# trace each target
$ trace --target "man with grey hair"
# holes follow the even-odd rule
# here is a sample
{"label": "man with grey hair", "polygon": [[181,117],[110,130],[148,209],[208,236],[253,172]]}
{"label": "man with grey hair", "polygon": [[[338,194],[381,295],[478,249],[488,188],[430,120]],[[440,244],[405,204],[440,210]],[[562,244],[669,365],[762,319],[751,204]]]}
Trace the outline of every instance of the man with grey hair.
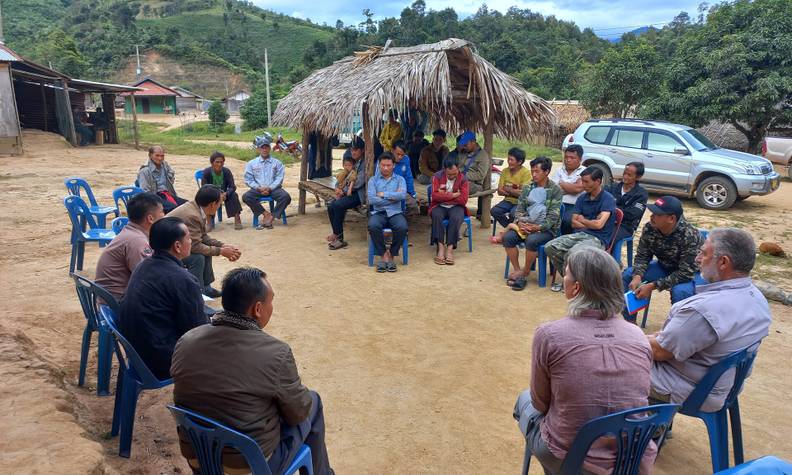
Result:
{"label": "man with grey hair", "polygon": [[[712,230],[695,259],[702,276],[709,284],[697,286],[695,295],[673,305],[661,331],[647,336],[652,349],[654,362],[651,376],[652,400],[682,403],[711,367],[730,354],[749,347],[756,347],[768,333],[771,317],[768,302],[751,280],[750,274],[755,262],[756,248],[753,238],[745,231],[734,228],[720,228]],[[720,409],[733,384],[733,371],[720,378],[701,409],[711,413]]]}
{"label": "man with grey hair", "polygon": [[165,153],[163,147],[159,145],[153,145],[148,150],[148,155],[149,159],[146,165],[140,167],[137,179],[137,186],[146,191],[154,193],[159,197],[163,205],[163,209],[166,214],[188,201],[177,195],[174,185],[175,179],[175,173],[168,163],[165,159]]}
{"label": "man with grey hair", "polygon": [[[291,196],[283,187],[283,179],[286,174],[286,170],[280,160],[269,155],[272,143],[272,136],[266,132],[254,139],[253,144],[258,150],[259,156],[248,162],[245,166],[245,184],[251,188],[242,195],[242,200],[253,212],[254,217],[264,215],[256,229],[272,229],[272,223],[284,213],[291,202]],[[261,206],[261,198],[271,198],[276,204],[271,214]]]}
{"label": "man with grey hair", "polygon": [[[580,246],[570,251],[566,258],[567,267],[564,276],[564,292],[569,302],[566,318],[540,325],[535,332],[532,349],[531,387],[519,395],[513,414],[526,441],[526,459],[534,455],[542,464],[546,473],[559,473],[562,462],[580,428],[592,418],[647,405],[651,366],[651,349],[642,331],[636,326],[619,317],[624,300],[619,267],[608,253],[593,246]],[[614,467],[615,455],[613,444],[596,443],[588,452],[583,467],[586,472],[609,473]],[[656,454],[656,447],[651,443],[641,461],[641,473],[648,473]],[[616,398],[613,388],[618,388]]]}

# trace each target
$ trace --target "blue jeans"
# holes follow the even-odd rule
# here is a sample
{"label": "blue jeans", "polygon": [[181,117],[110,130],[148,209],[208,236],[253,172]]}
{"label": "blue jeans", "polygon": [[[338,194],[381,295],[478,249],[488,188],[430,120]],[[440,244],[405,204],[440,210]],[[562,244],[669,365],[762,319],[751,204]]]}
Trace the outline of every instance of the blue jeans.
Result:
{"label": "blue jeans", "polygon": [[[697,272],[693,280],[677,284],[670,289],[672,304],[688,298],[694,295],[696,283],[701,285],[706,283]],[[649,263],[646,271],[643,276],[643,281],[648,282],[653,282],[659,279],[666,277],[671,274],[674,270],[669,270],[660,265],[655,259]],[[626,268],[622,274],[625,293],[628,289],[633,276],[633,267]]]}
{"label": "blue jeans", "polygon": [[503,200],[493,207],[491,209],[491,215],[494,220],[503,227],[509,226],[507,225],[512,222],[513,218],[511,214],[517,205],[509,202],[505,200]]}

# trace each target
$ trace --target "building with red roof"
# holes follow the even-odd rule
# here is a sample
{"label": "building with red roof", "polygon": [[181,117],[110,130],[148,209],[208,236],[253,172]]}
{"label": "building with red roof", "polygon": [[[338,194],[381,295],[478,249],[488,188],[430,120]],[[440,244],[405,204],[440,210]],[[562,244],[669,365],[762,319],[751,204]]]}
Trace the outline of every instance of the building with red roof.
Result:
{"label": "building with red roof", "polygon": [[[133,85],[133,86],[144,90],[134,93],[134,102],[136,106],[136,112],[144,114],[177,114],[177,106],[176,101],[179,94],[176,90],[162,84],[151,78],[145,78]],[[125,94],[125,112],[131,115],[132,109],[133,99],[130,94]]]}

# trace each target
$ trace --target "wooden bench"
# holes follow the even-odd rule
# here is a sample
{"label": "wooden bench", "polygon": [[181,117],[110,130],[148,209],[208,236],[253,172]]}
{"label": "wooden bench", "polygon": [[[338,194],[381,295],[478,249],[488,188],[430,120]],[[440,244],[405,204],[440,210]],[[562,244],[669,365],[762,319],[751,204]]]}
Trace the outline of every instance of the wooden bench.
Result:
{"label": "wooden bench", "polygon": [[[298,189],[311,193],[316,197],[318,206],[316,207],[320,207],[320,199],[324,199],[325,203],[336,199],[335,190],[337,181],[334,176],[310,179],[306,181],[302,181],[298,183]],[[360,205],[355,210],[366,216],[366,209],[365,205]]]}

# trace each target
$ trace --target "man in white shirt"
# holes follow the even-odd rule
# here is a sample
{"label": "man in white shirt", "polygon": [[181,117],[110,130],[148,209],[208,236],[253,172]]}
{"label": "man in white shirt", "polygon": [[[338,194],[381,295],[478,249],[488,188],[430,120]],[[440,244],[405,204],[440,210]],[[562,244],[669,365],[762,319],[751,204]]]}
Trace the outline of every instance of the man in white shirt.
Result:
{"label": "man in white shirt", "polygon": [[556,169],[550,177],[562,190],[564,194],[562,200],[565,210],[562,217],[561,230],[562,234],[569,234],[574,232],[571,223],[572,213],[578,197],[583,193],[583,189],[581,173],[586,167],[581,165],[583,153],[583,148],[578,144],[571,144],[564,151],[563,166]]}

